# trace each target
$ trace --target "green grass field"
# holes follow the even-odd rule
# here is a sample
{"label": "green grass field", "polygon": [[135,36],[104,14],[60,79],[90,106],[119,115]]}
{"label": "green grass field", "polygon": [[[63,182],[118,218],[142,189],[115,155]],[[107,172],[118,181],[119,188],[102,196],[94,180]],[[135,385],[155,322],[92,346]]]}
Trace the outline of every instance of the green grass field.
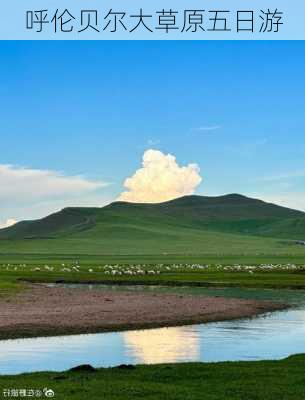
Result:
{"label": "green grass field", "polygon": [[305,213],[234,194],[217,197],[188,196],[161,204],[138,204],[117,202],[102,208],[68,208],[37,221],[23,221],[9,228],[0,230],[0,263],[41,263],[73,261],[79,260],[83,263],[172,263],[245,263],[258,264],[264,262],[305,264],[305,246],[298,244],[298,240],[305,239]]}
{"label": "green grass field", "polygon": [[52,389],[55,393],[55,398],[62,400],[82,400],[86,398],[92,400],[134,400],[138,399],[153,400],[272,400],[282,399],[287,400],[303,400],[305,396],[305,380],[304,375],[305,355],[296,355],[280,361],[209,363],[166,364],[162,365],[140,366],[133,368],[117,368],[101,369],[91,372],[36,373],[13,376],[0,376],[0,393],[7,389],[30,389],[41,390],[45,388]]}
{"label": "green grass field", "polygon": [[235,263],[288,262],[302,264],[305,260],[305,246],[295,243],[305,238],[305,213],[266,203],[239,195],[229,195],[212,198],[197,196],[189,196],[165,203],[153,204],[114,203],[102,208],[68,208],[37,221],[24,221],[6,229],[0,230],[0,262],[17,263],[43,261],[81,260],[82,262],[107,263],[152,263],[165,262]]}
{"label": "green grass field", "polygon": [[[82,264],[75,272],[68,263],[63,267],[57,263],[52,265],[52,271],[48,270],[40,264],[28,264],[22,268],[19,264],[11,264],[8,268],[6,263],[0,267],[0,295],[6,295],[26,288],[24,281],[37,282],[64,282],[77,283],[85,282],[94,283],[133,284],[158,285],[201,286],[259,288],[286,288],[305,289],[305,270],[303,267],[292,269],[284,269],[276,267],[269,270],[263,270],[259,269],[250,274],[247,270],[236,271],[226,270],[215,266],[211,266],[204,270],[192,269],[182,266],[176,269],[171,266],[171,270],[167,271],[167,264],[160,267],[157,265],[147,265],[138,267],[145,271],[156,269],[160,269],[161,273],[153,275],[149,274],[137,275],[129,275],[123,274],[114,276],[110,274],[106,275],[104,265],[92,263],[88,264]],[[117,267],[123,271],[127,270],[131,267],[125,264]]]}

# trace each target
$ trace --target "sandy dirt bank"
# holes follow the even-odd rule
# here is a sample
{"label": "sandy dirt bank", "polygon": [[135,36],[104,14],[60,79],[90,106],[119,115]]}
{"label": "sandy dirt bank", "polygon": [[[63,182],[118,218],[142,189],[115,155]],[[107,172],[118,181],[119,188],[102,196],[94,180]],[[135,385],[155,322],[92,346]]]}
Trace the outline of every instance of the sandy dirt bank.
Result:
{"label": "sandy dirt bank", "polygon": [[85,333],[168,326],[214,321],[252,316],[269,311],[285,308],[285,305],[266,301],[262,301],[214,297],[152,293],[113,292],[98,290],[74,289],[58,287],[45,287],[41,285],[29,284],[27,290],[13,297],[0,299],[0,339]]}

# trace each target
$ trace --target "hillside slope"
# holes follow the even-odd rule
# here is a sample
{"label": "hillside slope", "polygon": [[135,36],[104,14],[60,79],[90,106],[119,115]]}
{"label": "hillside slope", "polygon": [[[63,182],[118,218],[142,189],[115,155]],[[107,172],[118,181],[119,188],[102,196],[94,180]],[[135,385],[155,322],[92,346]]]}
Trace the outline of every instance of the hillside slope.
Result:
{"label": "hillside slope", "polygon": [[186,242],[188,235],[200,235],[209,232],[213,232],[261,236],[299,240],[305,239],[305,213],[236,194],[232,194],[218,197],[188,196],[163,203],[155,204],[141,204],[121,202],[116,202],[102,208],[67,208],[39,220],[21,222],[11,227],[0,230],[0,240],[44,239],[67,238],[71,239],[76,238],[89,240],[106,238],[143,240],[148,239],[155,240],[184,238]]}

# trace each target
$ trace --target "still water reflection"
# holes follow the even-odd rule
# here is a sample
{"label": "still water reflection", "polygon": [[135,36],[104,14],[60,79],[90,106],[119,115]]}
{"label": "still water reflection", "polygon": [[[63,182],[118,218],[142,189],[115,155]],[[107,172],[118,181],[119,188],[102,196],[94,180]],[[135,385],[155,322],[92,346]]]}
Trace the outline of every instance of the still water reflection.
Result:
{"label": "still water reflection", "polygon": [[[153,363],[172,362],[277,359],[285,357],[291,354],[305,352],[305,291],[296,291],[223,289],[216,290],[196,288],[193,293],[222,295],[230,297],[264,298],[289,302],[294,307],[288,310],[270,313],[255,318],[187,326],[111,333],[42,338],[0,341],[0,374],[7,374],[44,370],[64,370],[80,364],[88,363],[97,367],[106,367],[126,363]],[[155,289],[147,288],[147,290],[171,290],[163,288]],[[179,288],[174,290],[181,292],[188,289]],[[124,288],[130,291],[134,288]]]}

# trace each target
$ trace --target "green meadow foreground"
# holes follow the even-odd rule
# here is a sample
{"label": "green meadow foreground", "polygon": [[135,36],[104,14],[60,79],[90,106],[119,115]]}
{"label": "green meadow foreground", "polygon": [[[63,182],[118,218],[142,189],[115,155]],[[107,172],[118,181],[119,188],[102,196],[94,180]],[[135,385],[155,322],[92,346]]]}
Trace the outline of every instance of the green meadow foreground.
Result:
{"label": "green meadow foreground", "polygon": [[305,396],[305,380],[304,375],[305,355],[296,355],[279,361],[208,363],[169,364],[131,367],[125,366],[87,371],[70,371],[59,373],[37,373],[12,376],[0,376],[0,392],[10,388],[43,390],[44,388],[51,389],[55,392],[55,399],[66,400],[82,400],[86,398],[92,400],[134,400],[138,399],[153,400],[273,400],[281,399],[290,400],[303,400]]}

